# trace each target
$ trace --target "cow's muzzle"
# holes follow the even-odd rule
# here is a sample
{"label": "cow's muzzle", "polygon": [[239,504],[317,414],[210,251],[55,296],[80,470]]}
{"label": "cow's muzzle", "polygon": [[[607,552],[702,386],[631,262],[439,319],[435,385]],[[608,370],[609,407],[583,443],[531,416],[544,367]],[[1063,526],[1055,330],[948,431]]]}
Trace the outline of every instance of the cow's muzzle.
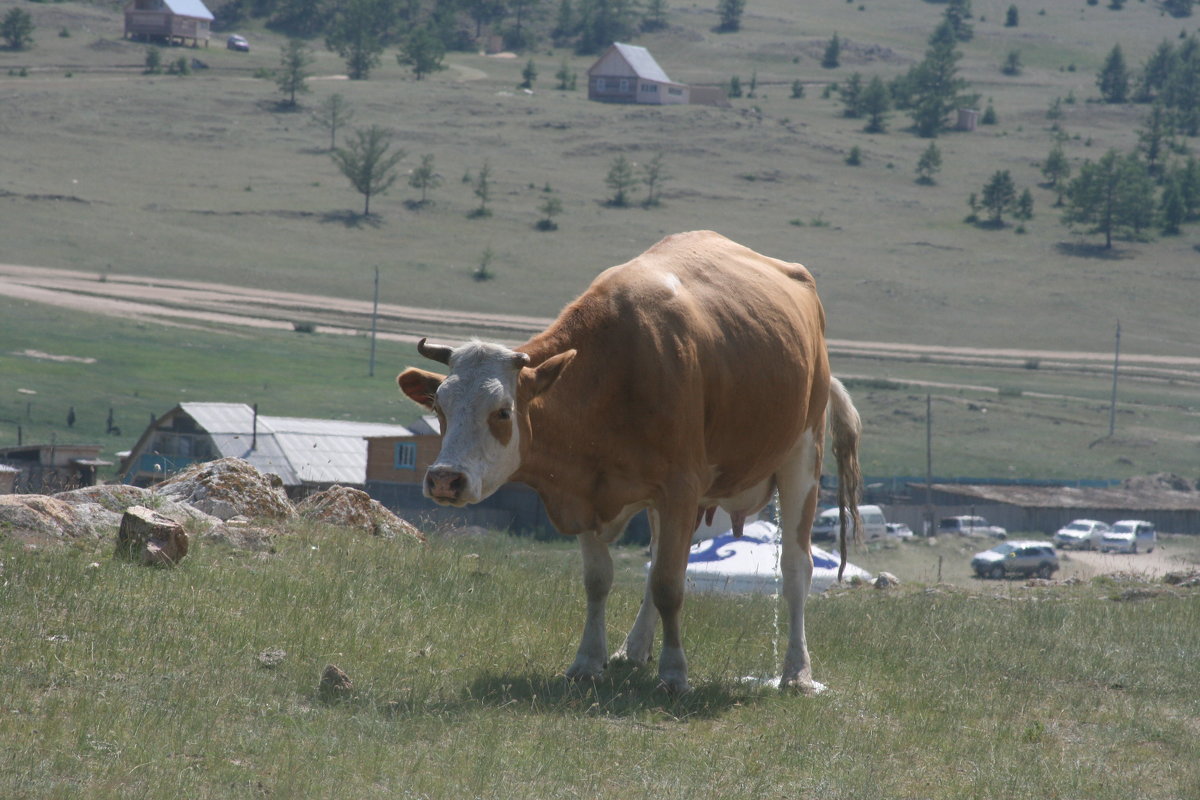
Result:
{"label": "cow's muzzle", "polygon": [[452,468],[440,467],[432,467],[426,473],[424,485],[425,495],[439,504],[460,505],[464,503],[463,496],[467,483],[467,477],[461,472]]}

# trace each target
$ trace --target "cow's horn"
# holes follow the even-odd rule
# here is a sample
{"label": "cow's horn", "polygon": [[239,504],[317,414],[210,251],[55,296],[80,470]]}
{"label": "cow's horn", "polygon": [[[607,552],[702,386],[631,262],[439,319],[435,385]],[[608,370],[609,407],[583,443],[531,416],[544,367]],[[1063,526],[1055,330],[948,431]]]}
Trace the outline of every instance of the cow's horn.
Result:
{"label": "cow's horn", "polygon": [[448,346],[427,344],[428,339],[422,338],[417,345],[418,352],[423,356],[431,360],[447,365],[449,365],[449,360],[453,350]]}

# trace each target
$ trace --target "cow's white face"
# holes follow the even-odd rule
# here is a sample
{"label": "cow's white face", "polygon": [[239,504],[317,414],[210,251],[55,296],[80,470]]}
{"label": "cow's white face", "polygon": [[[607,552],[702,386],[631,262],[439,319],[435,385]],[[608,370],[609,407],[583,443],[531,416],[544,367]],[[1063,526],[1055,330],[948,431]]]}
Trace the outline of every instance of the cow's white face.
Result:
{"label": "cow's white face", "polygon": [[419,348],[424,355],[447,364],[451,371],[445,376],[410,368],[397,378],[401,389],[413,400],[437,412],[442,432],[442,448],[436,460],[427,470],[424,482],[424,495],[443,505],[462,506],[482,501],[509,480],[521,464],[521,434],[527,414],[527,404],[534,395],[548,388],[575,351],[555,357],[535,370],[525,368],[530,357],[499,345],[474,341],[455,349],[426,346],[423,339]]}

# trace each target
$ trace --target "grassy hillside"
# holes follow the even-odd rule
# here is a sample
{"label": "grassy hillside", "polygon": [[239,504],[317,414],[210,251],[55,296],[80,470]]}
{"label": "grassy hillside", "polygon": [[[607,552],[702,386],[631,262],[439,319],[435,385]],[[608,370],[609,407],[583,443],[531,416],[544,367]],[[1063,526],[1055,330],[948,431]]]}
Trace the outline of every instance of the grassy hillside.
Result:
{"label": "grassy hillside", "polygon": [[[369,81],[344,82],[339,58],[320,49],[302,112],[280,113],[275,84],[254,74],[278,66],[280,37],[251,28],[249,55],[213,48],[172,51],[210,64],[188,77],[141,75],[145,46],[120,39],[120,14],[74,3],[26,5],[37,25],[33,49],[0,53],[2,262],[215,280],[367,299],[374,267],[381,267],[386,303],[551,315],[605,266],[625,261],[671,231],[711,227],[764,252],[803,262],[817,275],[833,338],[941,345],[1106,351],[1120,318],[1125,353],[1200,357],[1194,309],[1198,230],[1149,242],[1122,242],[1108,255],[1061,226],[1037,167],[1052,143],[1046,111],[1054,100],[1074,95],[1061,120],[1073,164],[1134,145],[1144,107],[1094,104],[1096,71],[1111,45],[1120,41],[1131,67],[1196,23],[1161,15],[1153,3],[1024,9],[1019,28],[1002,27],[1007,2],[975,2],[975,40],[961,45],[963,74],[997,111],[999,124],[938,138],[945,165],[933,187],[916,184],[914,168],[929,141],[911,135],[906,116],[893,114],[889,134],[866,135],[821,88],[855,72],[892,77],[920,59],[943,6],[914,0],[811,4],[758,0],[748,6],[741,34],[715,35],[712,9],[672,4],[668,30],[640,38],[674,79],[699,84],[757,77],[757,97],[733,100],[734,108],[613,106],[586,102],[585,93],[555,91],[553,75],[564,58],[581,77],[592,59],[547,49],[509,59],[454,52],[448,69],[418,83],[388,55]],[[414,406],[397,406],[391,385],[327,385],[356,343],[266,336],[210,344],[230,357],[192,358],[209,335],[166,328],[141,332],[100,320],[70,319],[30,307],[4,316],[4,366],[54,412],[28,426],[43,438],[72,402],[102,421],[111,397],[124,398],[131,414],[161,413],[176,396],[264,401],[276,413],[414,416]],[[928,364],[839,359],[836,370],[868,378],[982,385],[994,391],[945,390],[941,435],[939,474],[1115,477],[1161,469],[1194,472],[1197,439],[1178,432],[1194,429],[1195,384],[1133,386],[1121,441],[1088,448],[1107,433],[1107,378],[1077,379],[1020,369],[963,376]],[[336,90],[350,99],[358,126],[384,124],[406,152],[405,171],[430,153],[445,181],[430,207],[414,212],[405,203],[417,196],[403,181],[371,204],[377,218],[358,218],[361,202],[326,154],[327,135],[307,113]],[[924,386],[869,389],[867,470],[878,473],[921,473],[924,465]],[[1025,235],[965,225],[966,200],[998,168],[1035,193],[1035,215]],[[608,208],[604,177],[617,154],[641,163],[662,150],[668,174],[661,208]],[[110,370],[39,364],[6,354],[30,348],[71,355],[121,340],[130,344],[107,362],[142,361]],[[478,201],[467,182],[487,161],[493,174],[492,217],[468,219]],[[547,185],[565,206],[557,233],[534,230]],[[7,438],[30,400],[4,388]],[[839,69],[819,67],[824,44],[835,31],[844,42]],[[541,73],[531,96],[515,89],[530,54]],[[1025,70],[1014,78],[999,73],[1006,52],[1020,48]],[[470,279],[487,250],[494,281]],[[411,357],[387,352],[380,358],[391,374]],[[94,395],[62,385],[87,374]],[[862,148],[862,166],[844,164],[853,146]],[[976,394],[988,401],[988,424],[981,423]],[[1030,400],[1030,390],[1075,400]],[[794,79],[807,85],[803,99],[790,97]]]}
{"label": "grassy hillside", "polygon": [[[13,798],[472,797],[856,798],[860,797],[1169,799],[1194,796],[1200,785],[1196,659],[1184,643],[1200,622],[1196,590],[1105,582],[1038,590],[1013,582],[966,589],[912,585],[888,593],[862,587],[811,600],[808,632],[817,676],[831,690],[811,699],[742,681],[778,670],[782,615],[770,598],[689,596],[684,621],[694,692],[674,699],[655,690],[654,670],[615,669],[595,684],[575,686],[560,676],[575,647],[583,606],[573,548],[505,538],[412,542],[374,540],[338,530],[293,530],[270,556],[246,554],[203,543],[174,571],[137,568],[110,560],[110,542],[31,551],[0,535],[5,614],[0,619],[4,726],[0,727],[0,795]],[[641,551],[621,549],[618,587],[610,604],[610,640],[622,636],[640,600]],[[321,671],[333,662],[355,682],[347,696],[327,699],[317,690]]]}

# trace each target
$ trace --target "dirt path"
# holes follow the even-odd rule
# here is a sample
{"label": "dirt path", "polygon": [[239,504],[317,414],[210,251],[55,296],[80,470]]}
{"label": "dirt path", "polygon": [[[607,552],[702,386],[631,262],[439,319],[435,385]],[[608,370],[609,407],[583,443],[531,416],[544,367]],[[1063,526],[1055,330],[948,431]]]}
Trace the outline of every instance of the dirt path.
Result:
{"label": "dirt path", "polygon": [[1170,572],[1184,571],[1197,568],[1195,562],[1173,554],[1170,544],[1160,543],[1152,553],[1124,554],[1087,551],[1060,551],[1060,572],[1054,577],[1063,579],[1075,576],[1085,579],[1104,574],[1125,573],[1156,579]]}
{"label": "dirt path", "polygon": [[[218,283],[0,264],[0,295],[92,313],[174,326],[199,327],[228,331],[232,328],[290,329],[297,320],[312,321],[320,333],[357,334],[371,328],[371,301],[255,289]],[[422,334],[461,340],[477,334],[515,346],[549,325],[550,318],[421,308],[382,303],[379,308],[378,328],[380,338],[415,342]],[[937,346],[887,342],[870,342],[831,339],[828,344],[833,355],[909,360],[940,360],[956,364],[1013,366],[1037,358],[1041,369],[1109,370],[1111,353]],[[1200,382],[1200,358],[1122,353],[1122,362],[1127,375],[1140,370],[1145,376]]]}

